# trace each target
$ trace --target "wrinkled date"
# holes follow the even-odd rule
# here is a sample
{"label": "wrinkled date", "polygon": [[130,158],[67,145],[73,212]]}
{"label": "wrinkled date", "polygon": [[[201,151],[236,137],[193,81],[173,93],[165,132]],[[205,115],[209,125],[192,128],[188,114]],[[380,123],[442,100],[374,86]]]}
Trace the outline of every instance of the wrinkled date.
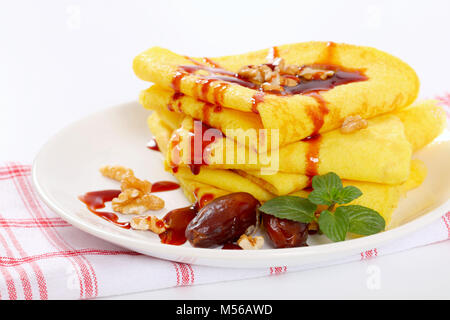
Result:
{"label": "wrinkled date", "polygon": [[283,248],[298,247],[305,246],[308,236],[308,231],[307,224],[290,220],[285,219],[281,219],[271,215],[263,214],[263,224],[266,231],[273,244],[277,248]]}
{"label": "wrinkled date", "polygon": [[199,211],[197,215],[189,224],[185,233],[186,237],[193,246],[198,247],[212,247],[236,240],[245,232],[248,227],[256,224],[256,211],[260,204],[250,193],[240,192],[223,196],[216,199],[209,203]]}

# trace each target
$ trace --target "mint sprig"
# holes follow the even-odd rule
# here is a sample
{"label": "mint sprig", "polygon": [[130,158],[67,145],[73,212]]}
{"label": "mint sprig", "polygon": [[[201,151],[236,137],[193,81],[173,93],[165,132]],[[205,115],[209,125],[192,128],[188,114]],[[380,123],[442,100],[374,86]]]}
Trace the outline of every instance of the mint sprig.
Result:
{"label": "mint sprig", "polygon": [[343,187],[342,181],[337,174],[331,172],[321,176],[313,176],[312,183],[313,191],[309,194],[308,198],[311,202],[316,204],[332,206],[336,204],[344,204],[348,203],[361,196],[362,192],[358,188],[351,186]]}
{"label": "mint sprig", "polygon": [[[337,174],[331,172],[324,175],[313,177],[312,182],[313,191],[305,198],[293,196],[282,196],[269,200],[258,209],[262,212],[281,218],[306,223],[314,221],[318,223],[320,229],[327,237],[333,241],[344,241],[348,232],[354,233],[360,235],[369,235],[377,233],[385,229],[385,220],[379,213],[372,209],[358,205],[341,206],[361,197],[362,193],[357,187],[351,186],[344,187],[341,180]],[[318,219],[314,213],[317,209],[317,205],[326,205],[327,209],[321,212]],[[336,204],[342,205],[335,209]]]}

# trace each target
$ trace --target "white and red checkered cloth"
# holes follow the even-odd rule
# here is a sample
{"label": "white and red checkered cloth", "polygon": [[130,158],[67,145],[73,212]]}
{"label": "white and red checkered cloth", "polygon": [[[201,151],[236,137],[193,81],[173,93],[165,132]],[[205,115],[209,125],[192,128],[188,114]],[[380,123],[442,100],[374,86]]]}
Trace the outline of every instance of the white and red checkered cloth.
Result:
{"label": "white and red checkered cloth", "polygon": [[[288,272],[287,267],[274,267],[266,269],[229,269],[198,266],[161,260],[123,249],[78,230],[60,218],[40,201],[31,183],[31,166],[9,162],[0,165],[0,299],[81,299],[123,294],[163,288],[258,277]],[[381,247],[339,260],[288,269],[294,271],[358,260],[363,260],[380,255],[393,253],[419,246],[450,239],[450,211],[441,218],[418,232]],[[450,100],[450,94],[438,98],[448,107]],[[126,269],[126,280],[122,277]]]}

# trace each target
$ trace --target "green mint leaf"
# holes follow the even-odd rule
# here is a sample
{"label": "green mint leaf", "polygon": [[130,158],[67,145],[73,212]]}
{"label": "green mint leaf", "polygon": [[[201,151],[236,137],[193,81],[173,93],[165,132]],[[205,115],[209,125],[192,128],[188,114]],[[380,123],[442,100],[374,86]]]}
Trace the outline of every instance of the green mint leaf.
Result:
{"label": "green mint leaf", "polygon": [[317,208],[317,206],[305,198],[294,196],[281,196],[270,200],[264,203],[259,209],[260,211],[274,216],[279,218],[286,219],[306,223],[313,221],[315,217],[314,214]]}
{"label": "green mint leaf", "polygon": [[331,206],[333,203],[332,198],[331,200],[327,192],[317,190],[313,190],[308,196],[309,201],[317,205],[324,205]]}
{"label": "green mint leaf", "polygon": [[327,210],[322,211],[318,220],[320,230],[330,239],[335,242],[340,241],[344,241],[349,228],[349,218],[345,212],[336,210],[334,214]]}
{"label": "green mint leaf", "polygon": [[309,194],[308,199],[315,204],[327,205],[330,206],[334,204],[340,193],[343,188],[342,182],[338,175],[332,172],[319,176],[314,176],[312,180],[312,186],[314,190]]}
{"label": "green mint leaf", "polygon": [[336,212],[339,210],[346,213],[349,219],[349,232],[364,236],[369,235],[375,234],[385,229],[385,220],[379,213],[372,209],[363,206],[355,205],[350,205],[336,208]]}
{"label": "green mint leaf", "polygon": [[324,189],[329,190],[334,188],[338,189],[342,189],[343,187],[342,182],[338,175],[333,172],[326,173],[328,174],[318,176],[314,176],[312,180],[312,187],[316,190],[320,189]]}
{"label": "green mint leaf", "polygon": [[346,204],[358,198],[362,195],[362,193],[357,187],[351,186],[347,186],[340,190],[340,191],[335,200],[336,203],[341,204]]}

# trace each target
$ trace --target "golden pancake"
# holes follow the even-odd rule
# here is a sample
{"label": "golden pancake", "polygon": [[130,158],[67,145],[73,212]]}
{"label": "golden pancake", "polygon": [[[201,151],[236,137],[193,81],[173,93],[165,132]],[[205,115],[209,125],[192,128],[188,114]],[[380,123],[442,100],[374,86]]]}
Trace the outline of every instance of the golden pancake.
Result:
{"label": "golden pancake", "polygon": [[[412,103],[418,94],[419,82],[414,70],[397,58],[373,48],[343,44],[320,42],[308,42],[280,46],[239,55],[220,57],[203,60],[199,58],[191,58],[176,54],[166,49],[155,47],[143,52],[134,59],[133,68],[137,76],[143,80],[150,81],[165,89],[173,89],[190,97],[224,107],[249,113],[257,111],[265,129],[279,129],[280,145],[300,140],[317,132],[326,132],[339,127],[347,116],[360,115],[364,119],[405,107]],[[289,64],[301,66],[319,64],[336,66],[345,70],[356,70],[367,77],[367,81],[360,81],[336,86],[327,91],[320,91],[320,98],[315,94],[298,94],[281,96],[267,92],[262,99],[257,90],[233,82],[207,78],[204,72],[192,72],[198,64],[211,67],[220,67],[234,74],[243,66],[267,63],[269,54],[281,57]],[[190,66],[191,72],[185,72],[189,68],[180,69],[180,66]]]}

